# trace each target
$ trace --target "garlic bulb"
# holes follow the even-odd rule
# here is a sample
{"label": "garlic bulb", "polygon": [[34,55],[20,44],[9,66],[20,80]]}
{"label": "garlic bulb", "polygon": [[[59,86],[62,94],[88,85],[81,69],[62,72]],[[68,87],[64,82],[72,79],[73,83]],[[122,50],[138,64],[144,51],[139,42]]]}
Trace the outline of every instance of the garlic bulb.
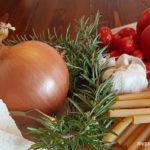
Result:
{"label": "garlic bulb", "polygon": [[130,64],[134,64],[133,63],[141,65],[145,70],[146,68],[144,64],[141,59],[137,58],[139,57],[130,56],[132,55],[122,54],[118,59],[116,62],[116,67],[126,66]]}
{"label": "garlic bulb", "polygon": [[116,62],[115,57],[110,57],[112,58],[106,57],[100,57],[99,60],[99,64],[101,65],[105,65],[105,67],[112,67],[116,65]]}
{"label": "garlic bulb", "polygon": [[148,84],[148,81],[146,77],[146,71],[144,63],[138,58],[134,57],[135,56],[130,56],[126,54],[122,54],[118,59],[116,63],[116,66],[112,68],[106,70],[103,75],[102,79],[104,80],[111,76],[112,74],[113,78],[113,82],[112,89],[114,92],[115,90],[117,94],[122,93],[129,93],[138,92],[143,90],[147,88]]}

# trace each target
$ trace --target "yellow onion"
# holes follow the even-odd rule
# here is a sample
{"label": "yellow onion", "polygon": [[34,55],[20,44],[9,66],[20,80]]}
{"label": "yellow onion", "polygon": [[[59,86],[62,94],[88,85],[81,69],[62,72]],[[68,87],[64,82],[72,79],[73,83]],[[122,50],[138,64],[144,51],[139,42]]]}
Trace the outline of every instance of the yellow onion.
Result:
{"label": "yellow onion", "polygon": [[66,65],[64,61],[56,50],[48,45],[44,43],[37,41],[27,41],[8,48],[6,47],[1,47],[0,52],[0,98],[4,100],[8,107],[10,111],[27,111],[33,109],[38,109],[45,113],[49,114],[58,111],[64,105],[69,86],[69,74]]}

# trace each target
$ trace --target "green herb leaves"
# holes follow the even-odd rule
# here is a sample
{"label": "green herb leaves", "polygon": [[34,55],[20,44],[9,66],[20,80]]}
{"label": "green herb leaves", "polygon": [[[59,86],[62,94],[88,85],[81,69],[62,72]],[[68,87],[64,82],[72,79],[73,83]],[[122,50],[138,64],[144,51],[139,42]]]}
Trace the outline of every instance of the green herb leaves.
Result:
{"label": "green herb leaves", "polygon": [[[77,28],[76,37],[72,40],[70,32],[70,26],[67,30],[65,36],[59,36],[55,33],[53,37],[48,31],[48,41],[35,34],[29,37],[32,39],[41,40],[51,45],[58,49],[60,53],[65,52],[64,58],[68,66],[70,75],[70,90],[68,94],[69,108],[66,115],[63,115],[57,118],[57,124],[53,124],[45,120],[44,128],[38,129],[29,128],[31,135],[35,138],[37,142],[30,148],[33,149],[60,150],[83,150],[88,147],[91,150],[104,150],[108,149],[108,145],[107,145],[101,141],[104,134],[108,132],[108,128],[114,118],[109,118],[106,113],[110,106],[114,103],[115,95],[111,91],[111,78],[103,82],[101,81],[101,77],[105,67],[99,65],[99,56],[102,55],[106,47],[100,48],[99,43],[97,30],[99,23],[100,16],[99,12],[97,12],[94,23],[89,23],[89,19],[85,20],[83,17],[77,24]],[[10,45],[17,42],[15,40],[13,41],[7,41],[6,43]],[[17,38],[19,43],[21,39],[26,41],[26,36],[24,37]]]}

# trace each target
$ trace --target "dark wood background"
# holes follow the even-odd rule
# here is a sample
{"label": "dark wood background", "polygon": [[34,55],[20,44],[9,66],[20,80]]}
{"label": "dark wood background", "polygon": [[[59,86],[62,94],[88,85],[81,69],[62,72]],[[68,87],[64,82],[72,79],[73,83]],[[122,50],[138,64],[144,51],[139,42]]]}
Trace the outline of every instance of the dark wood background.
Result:
{"label": "dark wood background", "polygon": [[59,33],[63,33],[69,23],[72,25],[72,30],[75,30],[75,24],[74,20],[79,18],[84,15],[92,20],[98,9],[102,15],[101,21],[101,25],[106,25],[112,28],[120,26],[126,24],[130,23],[135,22],[140,14],[145,8],[150,7],[150,0],[0,0],[0,21],[9,22],[18,29],[13,33],[11,33],[11,36],[17,34],[25,34],[32,33],[33,27],[37,33],[45,31],[50,28],[51,32],[55,26]]}

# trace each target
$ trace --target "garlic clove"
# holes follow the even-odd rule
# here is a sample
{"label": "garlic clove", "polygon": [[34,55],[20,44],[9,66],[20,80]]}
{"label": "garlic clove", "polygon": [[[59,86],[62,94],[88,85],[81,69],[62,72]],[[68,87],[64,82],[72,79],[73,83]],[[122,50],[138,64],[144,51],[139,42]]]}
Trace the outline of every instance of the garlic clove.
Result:
{"label": "garlic clove", "polygon": [[137,64],[133,64],[135,63],[132,64],[128,66],[128,70],[129,72],[134,70],[135,71],[137,72],[137,75],[139,71],[141,75],[142,74],[144,74],[142,75],[146,77],[146,71],[141,65]]}
{"label": "garlic clove", "polygon": [[113,67],[117,64],[116,63],[115,57],[110,57],[112,58],[104,57],[106,58],[102,57],[100,58],[99,59],[99,65],[105,65],[105,67]]}
{"label": "garlic clove", "polygon": [[148,81],[146,77],[146,71],[144,63],[138,58],[136,57],[125,54],[122,54],[118,59],[116,63],[116,66],[106,70],[103,75],[102,80],[106,80],[108,78],[112,75],[113,77],[113,81],[112,90],[116,92],[118,94],[127,93],[138,92],[143,90],[147,88],[148,86]]}
{"label": "garlic clove", "polygon": [[103,81],[107,79],[115,73],[117,69],[114,67],[108,69],[103,73],[102,80]]}
{"label": "garlic clove", "polygon": [[143,90],[147,88],[148,87],[148,83],[145,73],[146,75],[146,72],[141,65],[137,64],[132,64],[125,70],[121,69],[117,71],[113,74],[113,84],[112,89],[114,92],[115,90],[117,94],[128,93],[138,92]]}
{"label": "garlic clove", "polygon": [[136,57],[125,54],[122,54],[118,59],[116,62],[116,67],[127,66],[134,63],[134,64],[138,64],[141,65],[146,71],[146,68],[142,60]]}
{"label": "garlic clove", "polygon": [[130,56],[126,54],[122,54],[118,59],[116,62],[116,67],[126,66],[129,65],[129,60]]}
{"label": "garlic clove", "polygon": [[114,57],[112,57],[108,59],[108,64],[107,65],[108,67],[112,67],[116,65],[116,58]]}

